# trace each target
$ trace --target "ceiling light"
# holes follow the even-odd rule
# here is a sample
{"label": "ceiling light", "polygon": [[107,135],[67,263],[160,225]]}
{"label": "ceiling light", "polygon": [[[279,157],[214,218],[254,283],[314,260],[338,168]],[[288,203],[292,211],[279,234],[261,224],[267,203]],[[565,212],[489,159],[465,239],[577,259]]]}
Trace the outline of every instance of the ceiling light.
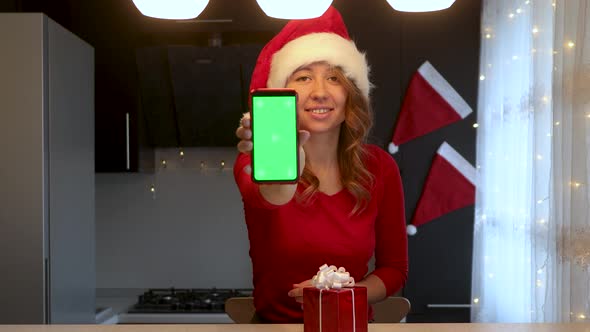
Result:
{"label": "ceiling light", "polygon": [[456,0],[386,0],[395,10],[407,12],[425,12],[441,10],[449,8]]}
{"label": "ceiling light", "polygon": [[142,14],[146,16],[164,19],[192,19],[198,16],[205,8],[210,0],[169,0],[165,1],[157,0],[132,0],[135,5]]}
{"label": "ceiling light", "polygon": [[332,0],[257,0],[257,3],[266,15],[271,17],[283,19],[306,19],[319,17],[326,11],[332,2]]}

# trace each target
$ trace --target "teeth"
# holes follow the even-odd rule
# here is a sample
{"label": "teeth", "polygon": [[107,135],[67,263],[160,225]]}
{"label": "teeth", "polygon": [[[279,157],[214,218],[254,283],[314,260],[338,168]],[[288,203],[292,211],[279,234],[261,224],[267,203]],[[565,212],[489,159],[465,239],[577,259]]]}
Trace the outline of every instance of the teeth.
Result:
{"label": "teeth", "polygon": [[329,112],[331,110],[327,109],[314,109],[310,111],[313,113],[320,114]]}

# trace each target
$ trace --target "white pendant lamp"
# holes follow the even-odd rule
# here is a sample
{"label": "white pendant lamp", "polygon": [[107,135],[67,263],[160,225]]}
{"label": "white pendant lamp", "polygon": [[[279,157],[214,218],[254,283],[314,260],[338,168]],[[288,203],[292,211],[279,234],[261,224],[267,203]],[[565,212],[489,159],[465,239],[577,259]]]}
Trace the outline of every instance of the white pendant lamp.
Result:
{"label": "white pendant lamp", "polygon": [[332,0],[257,0],[257,3],[267,16],[283,19],[307,19],[321,16],[328,8],[332,2]]}
{"label": "white pendant lamp", "polygon": [[446,9],[450,7],[456,0],[386,0],[395,10],[407,12],[423,12],[436,11]]}
{"label": "white pendant lamp", "polygon": [[210,0],[133,0],[133,2],[138,9],[143,15],[156,18],[167,19],[191,19],[197,17],[205,8]]}

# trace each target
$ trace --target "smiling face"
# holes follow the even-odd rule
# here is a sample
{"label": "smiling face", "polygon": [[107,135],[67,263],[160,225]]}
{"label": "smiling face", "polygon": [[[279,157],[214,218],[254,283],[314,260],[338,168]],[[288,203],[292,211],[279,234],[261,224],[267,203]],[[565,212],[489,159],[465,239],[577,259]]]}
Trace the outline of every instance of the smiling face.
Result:
{"label": "smiling face", "polygon": [[313,134],[328,133],[339,135],[341,125],[345,119],[345,109],[347,97],[347,92],[336,74],[336,69],[326,63],[318,62],[300,68],[293,73],[287,81],[286,87],[295,89],[298,94],[298,113],[300,129],[307,130]]}

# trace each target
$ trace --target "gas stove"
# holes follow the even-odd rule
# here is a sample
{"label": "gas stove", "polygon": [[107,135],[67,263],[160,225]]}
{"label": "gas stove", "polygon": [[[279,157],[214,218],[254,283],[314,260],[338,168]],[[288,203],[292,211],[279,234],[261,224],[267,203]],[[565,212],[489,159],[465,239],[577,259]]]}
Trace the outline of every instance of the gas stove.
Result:
{"label": "gas stove", "polygon": [[227,299],[233,297],[240,297],[251,296],[251,290],[243,289],[185,289],[167,288],[165,289],[150,289],[138,296],[138,301],[124,314],[119,314],[119,323],[226,323],[232,323],[232,320],[225,314],[224,305]]}

